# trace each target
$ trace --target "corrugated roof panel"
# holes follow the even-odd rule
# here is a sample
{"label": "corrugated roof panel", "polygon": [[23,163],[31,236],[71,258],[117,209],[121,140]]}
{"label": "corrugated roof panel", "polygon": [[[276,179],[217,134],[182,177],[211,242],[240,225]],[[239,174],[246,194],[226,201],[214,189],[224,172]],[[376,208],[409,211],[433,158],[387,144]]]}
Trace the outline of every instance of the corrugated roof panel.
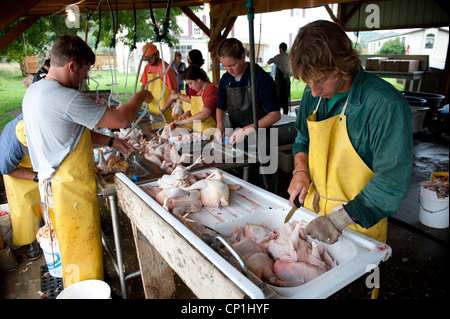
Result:
{"label": "corrugated roof panel", "polygon": [[[370,25],[367,25],[366,20],[377,13],[370,9],[366,12],[368,6],[377,5],[379,14],[378,18],[380,23],[379,29],[388,29],[420,27],[434,27],[449,26],[449,14],[435,1],[431,0],[392,0],[388,1],[382,1],[362,4],[360,13],[357,12],[350,17],[344,27],[350,31],[358,30],[358,15],[359,17],[359,30],[377,30]],[[352,6],[348,5],[345,7],[346,13],[352,11]]]}

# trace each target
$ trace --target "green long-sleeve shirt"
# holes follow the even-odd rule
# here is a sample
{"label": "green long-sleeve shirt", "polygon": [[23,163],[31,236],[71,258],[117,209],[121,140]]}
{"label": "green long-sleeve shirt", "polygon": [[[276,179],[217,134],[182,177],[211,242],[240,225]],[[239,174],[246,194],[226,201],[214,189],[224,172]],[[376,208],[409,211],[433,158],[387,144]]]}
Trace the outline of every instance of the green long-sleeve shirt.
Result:
{"label": "green long-sleeve shirt", "polygon": [[[412,147],[411,110],[404,96],[390,84],[376,76],[365,72],[361,69],[354,78],[350,92],[350,96],[345,114],[347,118],[347,129],[350,140],[354,148],[361,158],[374,172],[374,176],[357,196],[345,205],[347,211],[361,226],[368,228],[384,218],[392,215],[396,212],[408,190],[410,182],[412,163]],[[311,92],[307,86],[300,105],[296,122],[297,136],[293,145],[293,154],[300,152],[309,153],[309,136],[306,119],[314,112],[320,97],[312,97]],[[346,97],[337,101],[329,113],[326,104],[326,99],[322,99],[316,119],[320,121],[340,114],[344,105]]]}

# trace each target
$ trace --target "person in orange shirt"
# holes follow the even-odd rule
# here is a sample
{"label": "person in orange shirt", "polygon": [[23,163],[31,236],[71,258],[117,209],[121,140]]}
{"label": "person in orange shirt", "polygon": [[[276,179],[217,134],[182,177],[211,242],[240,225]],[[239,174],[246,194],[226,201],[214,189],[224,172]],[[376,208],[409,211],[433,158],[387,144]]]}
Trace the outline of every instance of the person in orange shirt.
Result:
{"label": "person in orange shirt", "polygon": [[[148,90],[152,93],[154,98],[149,105],[150,112],[156,114],[160,114],[159,108],[167,120],[172,120],[171,116],[172,110],[171,106],[174,100],[170,98],[170,95],[178,92],[178,85],[176,72],[170,65],[159,57],[159,52],[157,48],[154,44],[146,44],[142,49],[145,56],[143,60],[148,62],[145,67],[140,80],[143,89],[148,82]],[[168,67],[169,69],[165,76],[155,80],[153,80],[163,73]],[[158,101],[161,99],[158,106]],[[165,88],[164,85],[164,80],[165,82]]]}

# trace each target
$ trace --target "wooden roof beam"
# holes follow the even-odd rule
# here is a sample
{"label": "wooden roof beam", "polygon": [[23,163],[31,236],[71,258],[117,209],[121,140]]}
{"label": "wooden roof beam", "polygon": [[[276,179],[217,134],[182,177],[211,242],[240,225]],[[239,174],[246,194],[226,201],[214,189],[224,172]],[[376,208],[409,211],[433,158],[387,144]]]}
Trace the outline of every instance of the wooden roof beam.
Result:
{"label": "wooden roof beam", "polygon": [[333,22],[338,23],[339,23],[337,18],[334,14],[330,7],[328,6],[330,5],[324,5],[325,8],[330,17],[333,21]]}
{"label": "wooden roof beam", "polygon": [[219,19],[212,19],[213,24],[211,27],[212,31],[210,35],[210,39],[208,47],[209,52],[215,45],[216,41],[221,41],[221,33],[222,31],[228,24],[229,15],[230,11],[226,10],[227,11],[223,11]]}
{"label": "wooden roof beam", "polygon": [[18,24],[13,28],[6,33],[1,39],[0,37],[0,52],[2,51],[11,43],[17,38],[24,32],[40,18],[39,16],[33,16],[31,17],[27,17],[24,19]]}
{"label": "wooden roof beam", "polygon": [[187,7],[180,7],[181,10],[206,34],[209,36],[210,34],[210,30],[194,13]]}
{"label": "wooden roof beam", "polygon": [[23,0],[21,1],[0,1],[0,32],[4,31],[7,27],[13,23],[18,19],[24,15],[25,13],[39,2],[39,0]]}

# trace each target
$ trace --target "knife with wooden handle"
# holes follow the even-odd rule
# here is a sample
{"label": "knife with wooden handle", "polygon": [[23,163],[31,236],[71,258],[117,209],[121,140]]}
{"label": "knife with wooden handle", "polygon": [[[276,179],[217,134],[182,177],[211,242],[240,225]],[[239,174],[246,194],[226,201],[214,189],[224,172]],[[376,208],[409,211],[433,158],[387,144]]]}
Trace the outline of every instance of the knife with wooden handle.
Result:
{"label": "knife with wooden handle", "polygon": [[289,221],[295,212],[296,211],[301,207],[303,206],[303,203],[300,203],[298,199],[298,197],[297,195],[294,201],[294,204],[289,212],[286,216],[284,222],[285,223],[289,222]]}

